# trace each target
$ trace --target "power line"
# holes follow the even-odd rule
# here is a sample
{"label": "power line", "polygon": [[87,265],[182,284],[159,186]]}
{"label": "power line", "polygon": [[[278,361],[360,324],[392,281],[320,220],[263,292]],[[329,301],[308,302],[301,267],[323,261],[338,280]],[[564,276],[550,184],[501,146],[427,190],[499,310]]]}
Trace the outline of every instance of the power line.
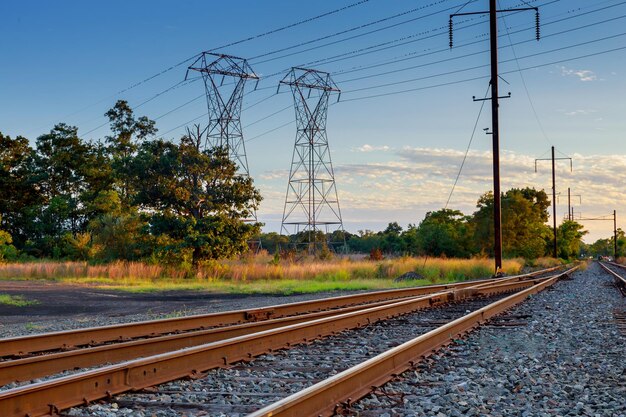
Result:
{"label": "power line", "polygon": [[[268,56],[307,45],[355,31],[413,13],[442,3],[448,0],[439,0],[429,4],[401,12],[387,17],[372,21],[340,31],[327,35],[286,47],[281,48],[252,57],[251,61]],[[422,16],[381,28],[329,43],[312,48],[299,51],[278,57],[257,62],[259,64],[279,59],[311,50],[316,49],[370,34],[408,23],[450,10],[450,8],[427,15]]]}
{"label": "power line", "polygon": [[[354,67],[348,70],[334,72],[334,74],[345,74],[397,63],[449,51],[448,47],[428,52],[429,50],[416,51],[399,56],[379,63]],[[577,15],[546,22],[542,24],[543,27],[600,11],[620,5],[626,4],[626,1],[623,1],[618,4],[600,8]],[[581,26],[547,35],[542,35],[543,39],[570,32],[609,22],[616,19],[614,18]],[[487,42],[486,38],[458,45],[456,49],[482,43]],[[534,28],[528,28],[508,33],[508,35],[513,34],[534,30]],[[465,29],[480,24],[480,22],[474,24],[458,27],[457,30]],[[444,33],[438,34],[415,40],[413,41],[421,40],[444,35]],[[518,42],[514,45],[531,42],[535,42],[535,38]],[[368,53],[373,53],[386,50],[391,48],[383,48]],[[484,34],[475,36],[475,38],[482,38]],[[556,0],[549,3],[554,3],[561,0]],[[425,53],[417,55],[420,51]],[[557,16],[563,15],[559,13]],[[441,29],[445,28],[442,25]]]}
{"label": "power line", "polygon": [[450,201],[459,179],[467,158],[469,152],[477,129],[478,124],[480,120],[488,92],[489,92],[490,86],[488,86],[484,98],[486,98],[481,101],[481,105],[473,128],[471,136],[458,172],[451,190],[445,205],[444,209],[447,209]]}
{"label": "power line", "polygon": [[[157,94],[151,98],[134,107],[139,107],[146,103],[155,99],[163,94],[176,88],[180,87],[180,82]],[[447,51],[447,49],[443,49],[441,50],[432,52],[396,61],[392,61],[388,63],[389,64],[402,61],[402,60],[411,59],[433,54],[435,53]],[[620,4],[607,6],[602,8],[583,13],[587,14],[617,6],[626,2],[621,2]],[[177,110],[183,106],[196,100],[191,100],[183,105],[176,108],[172,110],[163,115],[159,116],[156,120],[172,112]],[[435,63],[429,63],[407,68],[394,71],[394,72],[401,71],[409,69],[417,68],[426,65],[432,65]],[[281,74],[288,69],[278,72],[274,73],[264,77],[265,79],[270,78]],[[559,21],[545,23],[547,25],[577,17],[579,15],[557,20]],[[90,133],[106,125],[106,122],[89,131]],[[460,47],[470,45],[475,43],[484,42],[482,41],[477,41],[458,46]],[[368,76],[362,78],[377,77],[375,76],[385,75],[384,74],[376,74]],[[258,90],[273,89],[273,86],[259,88]],[[426,39],[435,36],[439,36],[440,34],[435,35],[431,35],[421,39]],[[554,0],[545,4],[555,3],[561,0]],[[458,28],[461,29],[476,25],[474,24]],[[345,80],[342,82],[351,82],[355,79],[351,79],[349,80]],[[551,36],[555,36],[554,35],[544,35],[544,38]],[[578,30],[582,28],[579,27],[571,30]],[[419,33],[421,34],[431,32],[429,31]],[[523,41],[516,44],[518,44],[530,41]],[[564,33],[569,31],[563,31],[558,33]],[[451,58],[454,59],[458,59],[462,57]],[[583,27],[589,27],[590,25],[586,25]],[[379,64],[378,66],[386,64]],[[427,5],[422,7],[428,7]],[[417,35],[411,35],[412,37]],[[400,39],[406,39],[406,37]],[[374,46],[376,47],[381,44]],[[377,51],[371,51],[374,52],[379,52]],[[594,23],[594,25],[599,23]],[[391,42],[396,42],[396,40]]]}
{"label": "power line", "polygon": [[[343,94],[348,94],[356,92],[388,87],[417,81],[460,73],[482,68],[489,66],[489,63],[476,66],[454,70],[446,72],[441,72],[436,74],[408,79],[370,86],[344,91]],[[625,36],[626,32],[622,32],[622,33],[588,41],[544,51],[531,54],[517,58],[500,61],[502,63],[506,63],[534,57],[577,47]],[[625,18],[625,15],[620,18]],[[343,81],[344,83],[349,81]]]}
{"label": "power line", "polygon": [[[364,96],[346,99],[342,99],[340,103],[362,100],[412,92],[459,84],[489,78],[489,75],[480,76],[459,80],[453,81],[432,85],[395,91],[377,94],[368,96]],[[601,55],[619,51],[626,50],[626,46],[624,46],[602,51],[556,61],[526,67],[520,69],[523,71],[577,60]],[[518,72],[520,70],[512,70],[510,71],[501,72],[502,75]],[[343,94],[349,93],[352,91],[344,91]]]}
{"label": "power line", "polygon": [[[232,42],[210,49],[212,51],[236,45],[263,37],[289,29],[307,23],[356,7],[369,2],[371,0],[358,0],[360,1],[308,18],[304,19],[255,35]],[[64,116],[59,119],[66,119],[105,101],[111,98],[119,96],[129,91],[181,66],[198,57],[201,53],[197,53],[150,76],[144,79],[134,83],[125,88],[120,90],[114,94],[92,103]],[[97,127],[89,132],[89,133],[98,129]]]}
{"label": "power line", "polygon": [[516,53],[514,47],[508,28],[506,24],[505,16],[502,15],[504,26],[507,33],[512,53],[515,59],[516,65],[517,66],[519,75],[529,103],[540,130],[544,138],[550,145],[554,145],[550,140],[547,135],[535,107],[528,88]]}
{"label": "power line", "polygon": [[357,2],[313,17],[305,19],[274,29],[270,30],[266,32],[223,45],[212,49],[209,51],[213,51],[236,45],[263,37],[310,22],[344,11],[366,3],[370,0],[362,0]]}

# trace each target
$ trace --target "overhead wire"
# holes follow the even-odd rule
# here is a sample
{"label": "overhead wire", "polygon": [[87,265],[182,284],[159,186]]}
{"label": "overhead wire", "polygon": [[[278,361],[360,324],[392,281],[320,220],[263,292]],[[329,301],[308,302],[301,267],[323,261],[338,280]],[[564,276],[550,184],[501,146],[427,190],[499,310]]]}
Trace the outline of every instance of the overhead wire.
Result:
{"label": "overhead wire", "polygon": [[[366,96],[345,99],[341,99],[340,103],[363,100],[412,92],[453,85],[489,78],[489,75],[480,76],[458,80],[432,85],[413,88],[389,92]],[[602,51],[564,59],[541,64],[534,65],[522,68],[521,71],[539,68],[556,64],[578,60],[616,52],[626,50],[626,46],[624,46]],[[512,70],[499,73],[503,75],[515,73],[519,70]],[[351,92],[349,91],[343,91],[342,95]]]}
{"label": "overhead wire", "polygon": [[479,123],[487,96],[490,89],[490,85],[489,85],[481,102],[480,108],[475,122],[473,128],[466,150],[457,174],[454,182],[450,192],[447,199],[444,209],[447,209],[458,182],[466,161],[477,129],[478,123]]}
{"label": "overhead wire", "polygon": [[[303,19],[265,32],[235,41],[216,47],[209,49],[209,51],[213,51],[233,46],[250,41],[254,40],[308,23],[345,11],[367,3],[371,0],[360,0],[355,2],[312,17]],[[127,87],[122,89],[111,95],[99,100],[61,117],[61,119],[66,119],[105,101],[113,97],[117,97],[164,74],[169,72],[185,64],[201,55],[201,53],[197,53],[164,69],[150,76],[132,84]],[[98,127],[89,132],[89,133],[98,129]]]}
{"label": "overhead wire", "polygon": [[[310,44],[335,37],[381,23],[437,5],[443,3],[448,0],[439,0],[434,2],[380,19],[369,22],[327,35],[303,42],[287,47],[282,48],[255,56],[249,59],[252,61],[271,55]],[[424,15],[423,15],[390,25],[362,33],[321,45],[272,58],[256,62],[256,64],[260,64],[291,56],[343,42],[399,26],[439,14],[450,10],[453,8],[448,8]]]}
{"label": "overhead wire", "polygon": [[[183,104],[172,110],[167,112],[167,113],[160,116],[159,117],[159,118],[171,113],[172,112],[182,107],[190,102],[194,101],[201,98],[203,96],[199,96],[194,99]],[[451,84],[449,83],[443,83],[433,86],[428,86],[424,88],[433,88],[438,86],[449,85]],[[356,91],[361,91],[364,89],[358,89],[360,90],[352,90],[344,91],[346,94],[355,92]],[[378,88],[380,88],[380,86],[372,86],[365,88],[365,89]],[[269,87],[260,88],[257,90],[262,90],[271,88],[275,88],[267,86]],[[95,130],[100,127],[102,127],[102,125],[94,129],[93,129],[87,133],[89,133]],[[353,99],[345,99],[342,101],[351,101],[355,99]],[[435,63],[430,63],[428,64],[423,64],[419,66],[426,65],[432,65]],[[567,20],[567,19],[575,17],[576,16],[572,16],[565,19],[560,19],[563,20]],[[368,77],[358,77],[361,78],[367,78],[372,77],[370,76],[366,76]],[[590,11],[592,12],[585,12],[585,14],[591,13],[595,11]],[[351,80],[346,80],[343,82],[349,82],[353,80]],[[397,94],[401,92],[393,92],[393,94]],[[270,98],[272,96],[264,98],[263,100]],[[175,86],[171,87],[169,88],[171,89],[177,87]],[[550,3],[552,3],[560,0],[555,0]],[[375,74],[373,75],[371,76],[380,76],[376,74]],[[399,83],[403,83],[407,81],[405,80],[401,82]],[[355,98],[358,99],[362,99],[365,97],[360,97],[362,98]],[[613,7],[616,5],[614,5],[606,7]],[[543,37],[546,37],[551,35],[547,35]],[[525,57],[521,57],[523,58],[527,58],[529,56]],[[445,60],[441,62],[444,62],[449,60]],[[457,83],[457,81],[453,82],[451,83]],[[462,70],[465,71],[469,69],[467,69]],[[477,78],[475,78],[470,79],[473,80]],[[463,82],[467,82],[464,79]],[[579,28],[575,28],[574,30],[578,29]],[[202,117],[201,115],[197,118]],[[383,73],[379,75],[384,75]],[[510,33],[507,35],[510,36]],[[447,74],[445,75],[449,75],[451,74]],[[415,91],[414,89],[411,90]],[[388,93],[384,94],[387,95]],[[585,25],[588,26],[590,25]],[[372,96],[367,96],[370,97]]]}
{"label": "overhead wire", "polygon": [[[388,87],[417,81],[460,73],[482,68],[489,67],[490,64],[482,64],[475,66],[453,70],[452,71],[442,72],[425,76],[408,79],[354,89],[342,92],[342,94],[349,94],[357,92]],[[556,48],[550,50],[534,53],[513,59],[503,60],[499,62],[503,63],[512,62],[561,51],[607,40],[625,36],[626,32],[621,33],[575,44]],[[625,14],[622,18],[626,18]],[[510,71],[506,73],[511,73]]]}
{"label": "overhead wire", "polygon": [[517,56],[513,42],[506,23],[505,17],[503,14],[502,18],[504,25],[509,41],[512,53],[514,57],[515,61],[522,84],[532,112],[544,139],[551,145],[553,145],[546,132],[537,112],[529,91],[519,60]]}
{"label": "overhead wire", "polygon": [[[402,56],[397,59],[393,59],[380,63],[355,68],[345,71],[334,72],[333,74],[344,74],[352,72],[364,70],[397,63],[449,51],[448,47],[432,51],[424,50],[419,56],[417,51]],[[617,4],[600,8],[577,15],[546,22],[542,24],[543,27],[558,23],[592,13],[603,11],[616,6],[626,4],[626,0]],[[619,19],[619,17],[608,19],[598,22],[581,26],[555,33],[546,35],[542,35],[542,39],[548,38],[557,35],[579,30],[600,24],[607,23],[611,21]],[[455,49],[486,42],[486,39],[466,43],[458,45]],[[534,30],[534,28],[528,28],[508,33],[515,34]],[[515,43],[517,45],[535,41],[534,38]],[[463,27],[458,27],[457,30],[460,30],[477,24]],[[441,36],[445,33],[430,36],[430,37]],[[484,35],[477,35],[476,38],[482,37]],[[505,34],[498,37],[508,36]],[[379,50],[373,52],[379,52]]]}

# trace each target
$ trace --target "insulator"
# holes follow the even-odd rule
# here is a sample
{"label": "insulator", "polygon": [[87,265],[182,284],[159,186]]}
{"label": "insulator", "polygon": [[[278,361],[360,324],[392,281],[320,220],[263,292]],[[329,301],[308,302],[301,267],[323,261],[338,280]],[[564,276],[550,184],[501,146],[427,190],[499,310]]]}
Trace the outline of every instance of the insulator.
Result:
{"label": "insulator", "polygon": [[536,37],[537,41],[540,40],[540,18],[539,11],[536,11]]}
{"label": "insulator", "polygon": [[451,17],[449,20],[449,46],[451,50],[453,46],[453,21]]}

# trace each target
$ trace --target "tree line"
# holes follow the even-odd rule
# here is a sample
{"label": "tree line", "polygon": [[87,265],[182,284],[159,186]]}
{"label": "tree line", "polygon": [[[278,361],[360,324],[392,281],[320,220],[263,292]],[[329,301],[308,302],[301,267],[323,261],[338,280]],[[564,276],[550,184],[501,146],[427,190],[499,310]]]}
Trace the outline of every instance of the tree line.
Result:
{"label": "tree line", "polygon": [[[344,236],[334,236],[331,240],[336,242],[345,239],[349,251],[361,253],[378,253],[394,255],[406,255],[465,258],[476,256],[493,256],[493,193],[487,192],[478,199],[475,212],[468,216],[458,210],[446,209],[428,212],[419,224],[409,224],[405,230],[396,222],[389,223],[385,230],[377,232],[369,230],[359,231],[356,235],[344,231]],[[513,188],[502,194],[502,213],[503,255],[507,257],[520,257],[531,259],[552,255],[553,230],[547,225],[550,202],[545,191],[531,188]],[[559,257],[566,259],[578,257],[583,244],[582,237],[587,233],[581,224],[565,219],[558,228]],[[262,246],[274,252],[289,242],[289,237],[281,236],[275,232],[261,235]]]}
{"label": "tree line", "polygon": [[78,134],[78,128],[61,123],[56,125],[49,133],[39,136],[32,148],[28,139],[20,136],[13,138],[0,134],[0,260],[43,258],[107,261],[120,260],[147,260],[196,266],[204,260],[231,257],[246,251],[248,240],[260,233],[260,224],[244,222],[258,206],[261,196],[249,177],[240,176],[226,149],[205,149],[200,135],[190,131],[176,143],[157,138],[155,122],[144,116],[136,117],[127,102],[120,100],[107,113],[112,134],[97,142],[84,141]]}
{"label": "tree line", "polygon": [[[247,252],[250,241],[259,241],[264,249],[276,254],[288,247],[299,236],[282,236],[276,233],[261,233],[261,223],[242,221],[251,218],[262,198],[249,177],[240,176],[226,149],[205,149],[199,129],[184,134],[178,143],[158,138],[155,122],[144,116],[137,117],[126,101],[120,100],[106,113],[112,134],[99,141],[86,141],[79,136],[78,128],[60,122],[50,132],[36,138],[32,147],[27,138],[20,136],[13,138],[0,133],[0,261],[41,258],[97,261],[138,260],[194,267],[205,260],[229,258]],[[458,257],[493,256],[493,194],[486,193],[478,199],[475,213],[467,215],[457,210],[445,209],[429,212],[419,224],[410,224],[405,230],[393,221],[382,231],[336,232],[331,236],[320,236],[318,241],[345,242],[349,252]],[[506,257],[537,258],[551,254],[552,230],[547,224],[550,202],[545,192],[529,188],[514,188],[502,194],[503,252]],[[559,227],[559,256],[563,258],[577,257],[581,250],[593,251],[593,245],[582,245],[582,237],[587,233],[579,223],[565,220]],[[626,241],[622,232],[620,249],[626,248]],[[599,241],[595,248],[599,250],[608,244]]]}

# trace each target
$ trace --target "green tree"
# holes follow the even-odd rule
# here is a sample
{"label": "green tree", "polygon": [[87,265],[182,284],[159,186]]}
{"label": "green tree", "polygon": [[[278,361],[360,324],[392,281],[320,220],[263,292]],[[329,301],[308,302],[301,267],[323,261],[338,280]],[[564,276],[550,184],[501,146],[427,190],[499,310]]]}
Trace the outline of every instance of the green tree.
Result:
{"label": "green tree", "polygon": [[290,241],[289,236],[282,235],[278,233],[274,232],[260,234],[261,247],[266,250],[270,253],[274,253],[278,252],[282,249],[286,249]]}
{"label": "green tree", "polygon": [[4,230],[0,230],[0,263],[7,261],[15,260],[18,256],[18,252],[16,248],[12,244],[12,238],[10,234]]}
{"label": "green tree", "polygon": [[[545,254],[546,245],[551,234],[550,228],[545,223],[548,219],[548,209],[550,203],[546,194],[543,190],[538,191],[532,188],[517,189],[513,188],[502,195],[502,231],[503,255],[507,257],[514,257],[519,256],[529,259],[537,258]],[[474,214],[472,220],[474,227],[474,240],[481,252],[493,255],[493,194],[489,191],[479,198],[477,205],[478,210]]]}
{"label": "green tree", "polygon": [[381,233],[377,233],[373,231],[369,230],[359,230],[357,236],[354,236],[347,242],[349,250],[354,252],[361,253],[370,253],[374,249],[381,249],[383,245],[383,237]]}
{"label": "green tree", "polygon": [[84,231],[89,220],[84,210],[85,205],[81,198],[90,188],[88,171],[98,167],[93,167],[92,148],[79,137],[77,128],[60,122],[50,132],[37,138],[33,172],[34,178],[41,190],[42,199],[40,207],[36,210],[37,218],[33,225],[30,247],[44,255],[63,256],[64,239],[67,234],[74,235]]}
{"label": "green tree", "polygon": [[580,252],[583,236],[587,234],[588,232],[584,230],[584,226],[574,221],[566,220],[559,225],[557,232],[557,241],[559,252],[559,257],[565,259],[577,258]]}
{"label": "green tree", "polygon": [[133,175],[131,165],[133,158],[142,142],[157,132],[155,122],[144,116],[135,119],[133,111],[125,100],[118,100],[113,108],[105,113],[110,122],[110,128],[114,135],[106,136],[111,163],[115,189],[118,193],[125,208],[130,206],[137,187],[133,182]]}
{"label": "green tree", "polygon": [[133,169],[137,182],[142,185],[138,191],[135,200],[147,215],[151,235],[162,241],[158,248],[161,253],[176,254],[179,259],[188,259],[195,268],[204,260],[226,258],[245,252],[249,240],[260,232],[260,224],[242,220],[250,218],[261,200],[259,192],[255,189],[251,178],[237,175],[237,167],[229,158],[226,150],[221,148],[201,150],[200,139],[184,135],[179,145],[161,140],[147,141],[142,144],[133,163]]}
{"label": "green tree", "polygon": [[467,257],[470,255],[471,247],[471,226],[468,221],[468,217],[458,210],[442,209],[441,210],[427,213],[424,219],[416,229],[417,246],[420,254],[432,256]]}
{"label": "green tree", "polygon": [[33,175],[33,151],[27,138],[19,136],[13,139],[0,133],[0,227],[12,236],[12,240],[19,248],[23,248],[27,241],[32,238],[32,226],[35,220],[36,208],[42,201],[42,196],[36,180]]}

